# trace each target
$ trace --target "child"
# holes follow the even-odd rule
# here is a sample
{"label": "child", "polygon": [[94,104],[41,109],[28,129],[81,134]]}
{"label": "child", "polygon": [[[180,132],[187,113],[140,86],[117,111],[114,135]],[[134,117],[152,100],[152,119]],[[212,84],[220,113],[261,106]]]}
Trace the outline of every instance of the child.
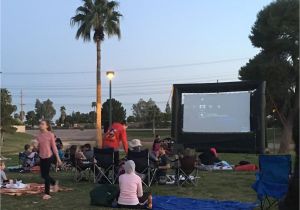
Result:
{"label": "child", "polygon": [[166,182],[166,173],[169,168],[170,168],[170,164],[168,158],[166,154],[167,146],[166,144],[161,144],[159,150],[159,158],[157,174],[157,180],[160,184],[164,184],[164,179]]}
{"label": "child", "polygon": [[31,142],[32,153],[33,152],[38,153],[38,141],[35,139],[34,138]]}
{"label": "child", "polygon": [[61,160],[63,160],[65,155],[63,149],[63,145],[62,144],[58,144],[57,146],[58,152],[58,154]]}
{"label": "child", "polygon": [[27,144],[24,146],[24,150],[23,155],[24,153],[23,167],[28,168],[33,167],[35,164],[35,158],[34,160],[36,153],[34,152],[32,152],[31,147],[29,144]]}
{"label": "child", "polygon": [[0,161],[0,185],[1,187],[4,183],[8,182],[8,180],[4,171],[5,167],[5,163],[2,161]]}

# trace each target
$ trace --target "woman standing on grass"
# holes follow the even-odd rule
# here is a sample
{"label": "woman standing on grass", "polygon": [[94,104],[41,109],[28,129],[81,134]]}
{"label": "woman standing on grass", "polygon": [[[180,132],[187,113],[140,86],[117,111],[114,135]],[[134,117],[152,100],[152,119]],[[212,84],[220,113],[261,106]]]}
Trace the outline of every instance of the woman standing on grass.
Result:
{"label": "woman standing on grass", "polygon": [[59,157],[57,147],[56,147],[54,134],[51,132],[52,130],[49,122],[45,120],[42,120],[39,125],[40,132],[37,137],[37,140],[39,144],[39,148],[40,164],[41,175],[45,182],[45,194],[42,198],[46,200],[51,198],[50,193],[50,185],[54,186],[54,191],[58,191],[58,182],[57,182],[49,175],[51,163],[54,161],[54,155],[55,155],[58,165],[61,165],[61,161]]}

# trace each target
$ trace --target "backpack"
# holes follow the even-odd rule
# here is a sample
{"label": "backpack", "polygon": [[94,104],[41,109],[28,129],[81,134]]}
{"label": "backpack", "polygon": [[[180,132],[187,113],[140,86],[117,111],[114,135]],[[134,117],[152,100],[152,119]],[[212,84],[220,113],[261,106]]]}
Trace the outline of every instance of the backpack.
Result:
{"label": "backpack", "polygon": [[90,192],[91,205],[108,207],[112,207],[113,202],[118,198],[119,194],[119,189],[118,185],[104,184],[96,186],[94,189],[93,188]]}

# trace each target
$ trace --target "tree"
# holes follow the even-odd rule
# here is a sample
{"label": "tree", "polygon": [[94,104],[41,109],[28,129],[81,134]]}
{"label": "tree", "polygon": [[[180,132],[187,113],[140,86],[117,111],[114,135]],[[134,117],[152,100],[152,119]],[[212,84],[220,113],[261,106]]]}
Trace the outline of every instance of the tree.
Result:
{"label": "tree", "polygon": [[61,113],[59,121],[62,125],[63,124],[65,123],[66,115],[67,117],[66,110],[65,106],[61,106],[60,109],[60,113]]}
{"label": "tree", "polygon": [[83,38],[84,41],[91,41],[91,33],[93,33],[93,39],[96,44],[97,59],[96,78],[97,83],[96,98],[96,110],[97,118],[96,122],[98,147],[102,147],[102,138],[101,111],[101,45],[105,38],[105,34],[109,37],[116,35],[120,39],[121,35],[120,26],[120,17],[122,16],[117,10],[119,3],[115,1],[103,0],[83,0],[83,6],[78,7],[76,11],[76,15],[71,18],[71,24],[73,27],[76,23],[79,27],[76,34],[76,39]]}
{"label": "tree", "polygon": [[283,132],[280,143],[280,148],[279,152],[283,153],[288,151],[292,137],[293,119],[294,115],[298,112],[299,108],[299,0],[277,0],[266,7],[258,13],[256,21],[249,37],[253,45],[261,49],[261,52],[248,62],[245,66],[240,69],[239,75],[241,80],[265,80],[267,83],[267,115],[271,114],[272,109],[276,109],[280,120],[283,126]]}
{"label": "tree", "polygon": [[53,103],[50,99],[46,99],[48,100],[42,102],[38,99],[37,99],[35,104],[35,108],[36,116],[38,120],[43,119],[51,121],[55,115],[56,113],[56,111],[53,105]]}
{"label": "tree", "polygon": [[34,111],[28,111],[26,115],[26,123],[27,125],[31,125],[33,127],[38,124],[38,119]]}
{"label": "tree", "polygon": [[36,119],[37,118],[39,120],[44,118],[44,114],[43,116],[44,112],[42,102],[41,103],[39,99],[36,99],[35,106]]}
{"label": "tree", "polygon": [[6,89],[2,89],[1,87],[1,114],[0,118],[1,124],[0,131],[1,129],[1,142],[3,142],[4,133],[12,133],[16,131],[17,130],[13,127],[11,126],[13,125],[15,121],[12,116],[13,112],[14,112],[17,110],[16,106],[12,105],[12,99],[10,94],[8,90]]}
{"label": "tree", "polygon": [[127,117],[127,122],[131,123],[129,122],[135,122],[136,120],[134,116],[131,115]]}
{"label": "tree", "polygon": [[[113,98],[111,99],[112,105],[112,122],[120,122],[125,120],[126,118],[126,111],[124,107],[123,107],[121,102]],[[102,124],[108,124],[109,120],[109,99],[108,99],[103,103],[102,108]]]}
{"label": "tree", "polygon": [[13,118],[19,120],[20,118],[20,117],[19,113],[15,113],[13,116],[15,117]]}
{"label": "tree", "polygon": [[147,101],[140,99],[137,103],[132,105],[133,116],[137,122],[143,122],[145,127],[154,127],[153,124],[157,127],[160,123],[161,119],[161,112],[159,108],[154,101],[151,98]]}
{"label": "tree", "polygon": [[165,110],[165,121],[171,121],[172,116],[171,109],[169,102],[167,102]]}

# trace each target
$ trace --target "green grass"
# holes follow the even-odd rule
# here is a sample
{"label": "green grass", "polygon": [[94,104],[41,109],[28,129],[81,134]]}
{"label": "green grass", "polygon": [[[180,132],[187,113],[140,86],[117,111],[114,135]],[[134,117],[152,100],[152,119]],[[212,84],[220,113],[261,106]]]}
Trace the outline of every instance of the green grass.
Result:
{"label": "green grass", "polygon": [[[255,180],[254,172],[215,171],[211,172],[199,172],[200,177],[197,187],[187,186],[183,187],[179,187],[171,185],[161,186],[155,185],[150,188],[154,195],[174,195],[182,197],[188,197],[206,199],[228,200],[248,202],[256,202],[256,193],[251,189],[251,185]],[[100,209],[102,210],[110,208],[103,208],[90,206],[89,192],[96,185],[92,183],[86,182],[75,183],[73,180],[73,176],[72,172],[52,172],[52,176],[60,181],[60,185],[73,188],[73,191],[69,192],[61,192],[53,194],[53,199],[49,201],[43,201],[40,195],[33,195],[17,197],[3,195],[1,198],[2,210],[16,210],[20,209],[24,210],[53,209],[57,210],[68,209]],[[7,161],[7,165],[15,165],[17,161],[17,153],[22,150],[24,144],[31,140],[31,136],[24,134],[17,134],[13,135],[7,135],[2,148],[3,155],[13,158]],[[250,154],[220,154],[220,158],[226,160],[232,164],[236,164],[241,160],[246,160],[256,164],[258,156]],[[7,173],[8,178],[21,180],[25,183],[33,182],[42,183],[43,181],[38,174],[30,174],[11,173]],[[142,135],[139,131],[134,134],[135,136]]]}
{"label": "green grass", "polygon": [[[154,139],[154,136],[152,130],[141,130],[143,131],[136,130],[132,130],[128,129],[127,131],[128,139],[132,139],[136,138],[148,141]],[[170,130],[156,130],[156,134],[160,135],[162,139],[163,138],[170,137]]]}

